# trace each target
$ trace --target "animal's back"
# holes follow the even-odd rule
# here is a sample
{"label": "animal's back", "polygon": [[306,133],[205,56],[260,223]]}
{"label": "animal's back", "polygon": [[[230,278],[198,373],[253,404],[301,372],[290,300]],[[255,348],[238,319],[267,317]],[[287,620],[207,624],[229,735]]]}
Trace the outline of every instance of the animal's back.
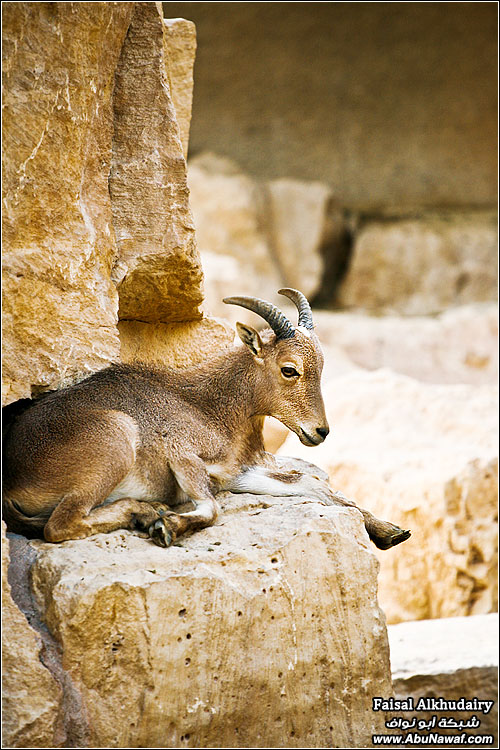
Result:
{"label": "animal's back", "polygon": [[4,510],[8,519],[17,509],[27,516],[39,517],[41,526],[54,507],[69,489],[84,484],[86,476],[98,467],[108,477],[122,464],[127,465],[134,461],[136,451],[143,442],[147,444],[149,435],[162,419],[163,428],[170,415],[165,402],[177,397],[168,392],[168,374],[157,372],[143,365],[125,365],[117,364],[107,368],[72,386],[43,396],[14,419],[5,436],[3,452],[3,482]]}

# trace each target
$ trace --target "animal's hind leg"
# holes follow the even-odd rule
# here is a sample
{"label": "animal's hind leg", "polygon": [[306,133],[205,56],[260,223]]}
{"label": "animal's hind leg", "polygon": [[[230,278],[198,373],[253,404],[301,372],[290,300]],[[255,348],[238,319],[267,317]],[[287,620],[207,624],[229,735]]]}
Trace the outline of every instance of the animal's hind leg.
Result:
{"label": "animal's hind leg", "polygon": [[[98,533],[105,533],[123,528],[128,529],[146,529],[161,516],[157,509],[160,504],[151,505],[147,502],[139,501],[132,498],[126,498],[94,508],[85,516],[75,513],[69,522],[61,523],[60,513],[54,512],[45,527],[44,534],[46,540],[52,542],[58,542],[70,539],[80,539]],[[68,508],[64,508],[65,514]],[[64,503],[70,498],[66,498]],[[62,507],[61,503],[58,508]]]}
{"label": "animal's hind leg", "polygon": [[105,460],[95,461],[93,466],[88,466],[84,488],[74,487],[67,492],[53,511],[44,528],[44,538],[50,542],[59,542],[72,539],[80,539],[98,533],[104,533],[122,528],[146,528],[160,516],[154,505],[131,498],[126,498],[106,503],[106,499],[125,477],[129,472],[135,459],[135,451],[126,446],[122,446],[111,455],[107,455]]}

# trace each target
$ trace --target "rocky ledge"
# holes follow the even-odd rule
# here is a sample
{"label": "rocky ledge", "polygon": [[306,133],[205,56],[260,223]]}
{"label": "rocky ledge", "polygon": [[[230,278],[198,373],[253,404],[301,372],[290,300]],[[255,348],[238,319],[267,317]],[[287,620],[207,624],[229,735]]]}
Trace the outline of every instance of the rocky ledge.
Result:
{"label": "rocky ledge", "polygon": [[[6,584],[4,626],[17,636],[5,638],[10,701],[4,712],[6,742],[13,747],[356,747],[368,746],[372,733],[382,730],[382,718],[371,711],[372,695],[392,695],[386,620],[377,602],[378,563],[357,510],[323,506],[307,499],[225,494],[221,500],[222,512],[216,525],[186,538],[166,550],[126,530],[55,545],[11,535],[10,582]],[[30,674],[29,687],[19,673]],[[26,620],[10,597],[25,611]]]}

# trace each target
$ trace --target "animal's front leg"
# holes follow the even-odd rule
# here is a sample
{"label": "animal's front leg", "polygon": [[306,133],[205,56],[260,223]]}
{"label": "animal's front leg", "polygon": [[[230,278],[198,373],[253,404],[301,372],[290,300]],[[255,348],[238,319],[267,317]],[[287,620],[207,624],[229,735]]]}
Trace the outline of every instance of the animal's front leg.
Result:
{"label": "animal's front leg", "polygon": [[259,465],[250,467],[246,471],[234,478],[224,483],[224,489],[237,493],[265,494],[273,496],[308,496],[328,505],[335,504],[335,494],[325,479],[296,470],[284,469],[277,464],[271,466],[268,461],[266,466]]}
{"label": "animal's front leg", "polygon": [[370,538],[379,549],[385,550],[402,542],[409,538],[411,534],[409,530],[404,530],[389,522],[378,519],[368,511],[360,508],[341,493],[332,489],[326,480],[321,477],[291,469],[285,469],[267,455],[265,466],[254,466],[225,485],[224,489],[237,493],[246,492],[253,494],[267,494],[277,496],[302,496],[311,497],[327,505],[336,505],[355,508],[362,514],[367,532]]}
{"label": "animal's front leg", "polygon": [[195,454],[170,461],[170,467],[181,490],[196,505],[195,510],[180,514],[170,511],[160,511],[160,518],[150,525],[148,533],[157,546],[169,547],[181,534],[212,525],[216,520],[219,508],[210,488],[210,479],[203,461]]}

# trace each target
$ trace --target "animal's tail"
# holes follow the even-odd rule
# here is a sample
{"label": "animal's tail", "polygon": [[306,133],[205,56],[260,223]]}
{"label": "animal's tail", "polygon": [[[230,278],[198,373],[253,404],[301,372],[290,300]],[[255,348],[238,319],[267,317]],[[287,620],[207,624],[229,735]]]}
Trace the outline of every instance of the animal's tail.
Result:
{"label": "animal's tail", "polygon": [[24,535],[30,538],[43,538],[43,530],[51,514],[51,510],[41,512],[34,516],[27,516],[19,507],[15,500],[4,494],[2,498],[2,513],[3,519],[6,523],[8,531]]}

